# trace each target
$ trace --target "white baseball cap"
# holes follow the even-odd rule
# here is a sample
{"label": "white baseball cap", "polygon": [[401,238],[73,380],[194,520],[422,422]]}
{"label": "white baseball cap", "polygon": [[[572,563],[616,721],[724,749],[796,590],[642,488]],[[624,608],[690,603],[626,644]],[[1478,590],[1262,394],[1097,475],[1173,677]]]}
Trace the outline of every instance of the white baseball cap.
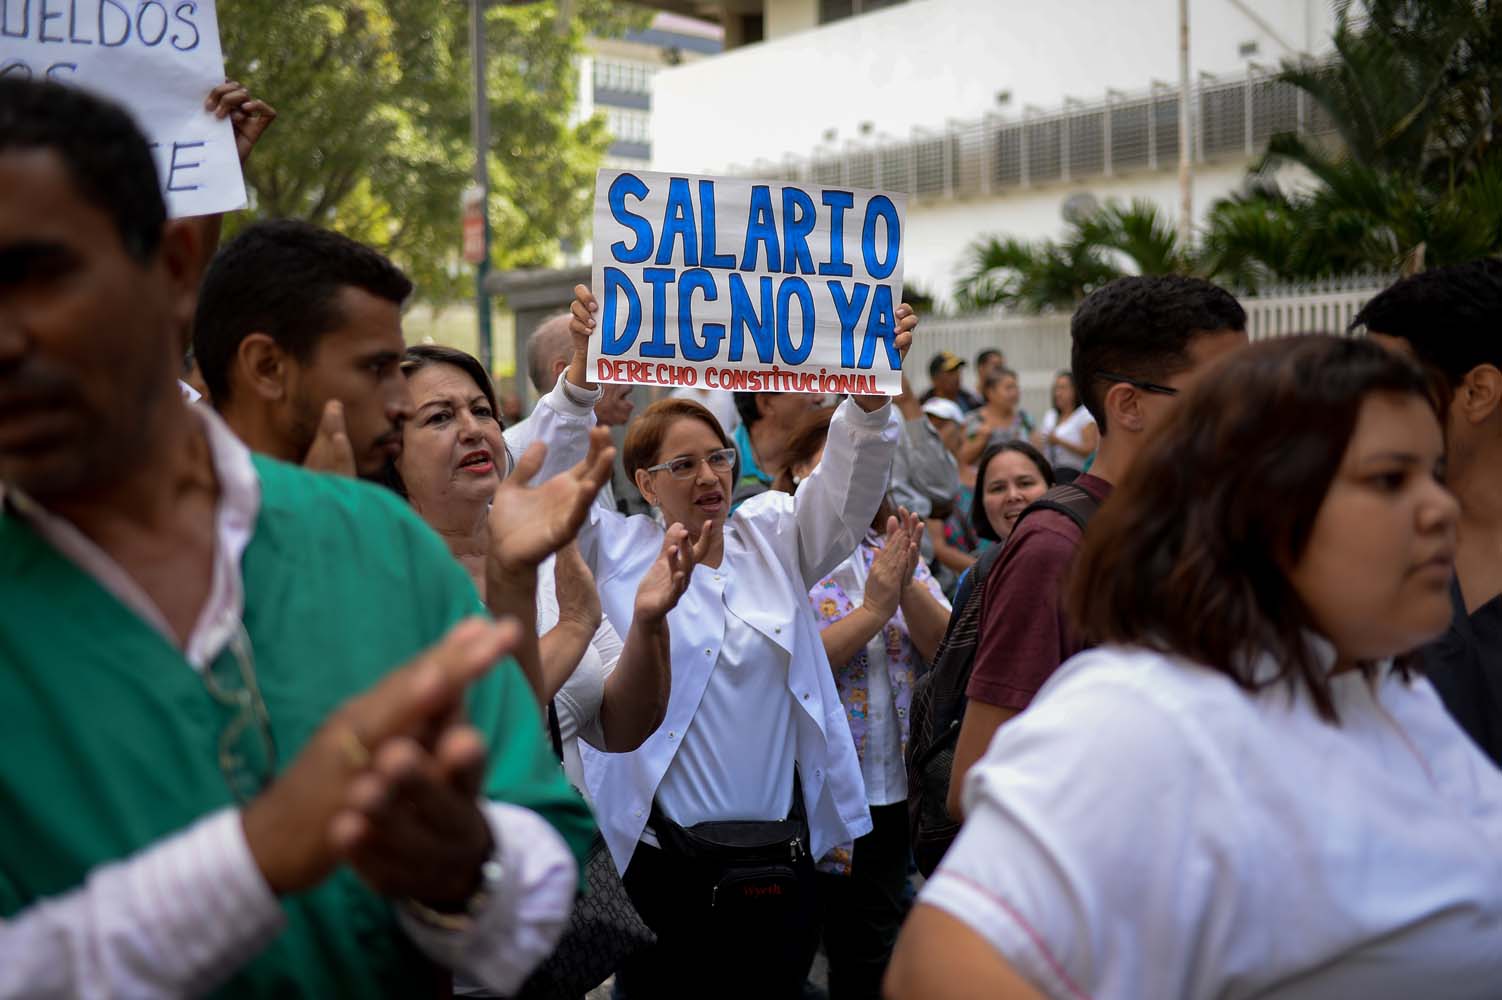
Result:
{"label": "white baseball cap", "polygon": [[947,420],[959,423],[964,421],[964,413],[958,404],[952,400],[940,397],[932,397],[922,405],[922,412],[943,420]]}

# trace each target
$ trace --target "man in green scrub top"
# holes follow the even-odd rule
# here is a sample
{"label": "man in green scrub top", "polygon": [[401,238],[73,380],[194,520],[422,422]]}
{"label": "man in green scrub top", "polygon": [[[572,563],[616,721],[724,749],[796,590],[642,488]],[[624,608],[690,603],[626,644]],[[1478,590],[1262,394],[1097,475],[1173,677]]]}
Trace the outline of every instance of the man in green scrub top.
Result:
{"label": "man in green scrub top", "polygon": [[253,456],[209,409],[185,405],[175,383],[181,334],[192,317],[201,252],[192,226],[167,221],[149,146],[118,107],[62,86],[0,79],[0,718],[5,732],[0,791],[0,995],[427,996],[445,992],[450,971],[506,994],[553,946],[568,913],[592,822],[550,755],[533,698],[508,652],[517,627],[472,620],[480,605],[467,576],[432,532],[383,489]]}

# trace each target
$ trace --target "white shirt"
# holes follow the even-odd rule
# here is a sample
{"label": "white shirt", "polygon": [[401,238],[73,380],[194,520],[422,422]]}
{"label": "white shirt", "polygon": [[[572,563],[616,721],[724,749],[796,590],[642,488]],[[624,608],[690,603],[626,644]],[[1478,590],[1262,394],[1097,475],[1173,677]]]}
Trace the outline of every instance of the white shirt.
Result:
{"label": "white shirt", "polygon": [[[608,619],[603,620],[587,646],[579,663],[554,699],[562,745],[564,771],[572,785],[587,797],[579,746],[580,739],[602,749],[605,745],[601,716],[605,683],[617,667],[623,646],[623,641]],[[556,557],[550,555],[538,568],[537,609],[537,632],[541,636],[557,625],[560,615],[555,578]]]}
{"label": "white shirt", "polygon": [[1132,999],[1271,997],[1289,1000],[1496,998],[1502,990],[1502,776],[1449,718],[1427,679],[1406,680],[1384,667],[1375,686],[1355,671],[1331,678],[1339,726],[1322,721],[1305,692],[1293,697],[1283,684],[1251,696],[1219,673],[1146,651],[1102,647],[1071,659],[1047,682],[1027,712],[1005,725],[965,781],[966,823],[921,900],[965,921],[1048,996]]}
{"label": "white shirt", "polygon": [[[1057,409],[1050,409],[1045,415],[1040,426],[1040,435],[1045,438],[1051,433],[1060,439],[1081,448],[1084,448],[1084,429],[1096,422],[1084,405],[1079,405],[1061,423]],[[1044,452],[1047,459],[1054,468],[1083,469],[1085,458],[1056,444],[1045,444]]]}
{"label": "white shirt", "polygon": [[[771,491],[748,500],[727,520],[721,567],[696,566],[685,594],[669,616],[673,678],[665,722],[634,753],[605,754],[582,747],[585,774],[604,836],[618,868],[624,872],[646,825],[654,796],[680,747],[724,651],[730,614],[759,633],[785,672],[784,687],[797,707],[792,719],[794,750],[811,831],[810,848],[815,858],[870,831],[871,823],[853,742],[806,592],[857,547],[884,493],[901,423],[890,404],[868,414],[849,399],[836,410],[822,462],[794,496]],[[630,627],[636,588],[661,547],[664,528],[648,516],[625,517],[594,506],[579,537],[580,550],[595,573],[604,612],[620,632]],[[579,461],[585,451],[592,404],[561,378],[558,386],[537,407],[538,437],[551,445],[548,459],[559,471]],[[762,775],[762,782],[782,781],[781,775]],[[720,734],[725,739],[743,739],[743,732]]]}
{"label": "white shirt", "polygon": [[[54,995],[172,997],[208,991],[257,953],[282,930],[285,916],[251,857],[237,810],[224,809],[128,858],[92,870],[82,888],[33,904],[0,925],[0,998]],[[404,930],[431,959],[502,992],[513,990],[556,943],[572,905],[577,868],[565,843],[546,821],[530,810],[502,803],[483,802],[503,874],[483,910],[464,933],[436,930],[399,913]],[[259,481],[247,449],[208,406],[187,409],[203,422],[221,492],[216,516],[216,544],[210,593],[183,652],[199,671],[222,651],[241,617],[244,599],[240,560],[252,536],[260,504]],[[10,500],[44,538],[175,646],[177,641],[159,608],[116,562],[72,525],[15,493]]]}
{"label": "white shirt", "polygon": [[[504,430],[503,436],[513,467],[523,454],[538,438],[537,407],[533,413]],[[608,510],[614,511],[618,509],[612,482],[607,481],[596,496],[595,503]],[[534,482],[541,482],[553,475],[572,466],[560,466],[555,462],[546,462],[543,473],[534,478]],[[585,455],[581,452],[578,461],[582,461]],[[566,374],[560,376],[560,382],[566,379]],[[595,399],[603,394],[597,393]]]}
{"label": "white shirt", "polygon": [[688,399],[699,403],[709,409],[718,421],[727,436],[732,436],[741,423],[740,415],[735,403],[735,396],[732,391],[697,387],[680,387],[672,390],[669,394],[671,398]]}
{"label": "white shirt", "polygon": [[[792,802],[794,761],[794,703],[787,684],[787,660],[770,641],[727,606],[723,609],[724,637],[697,708],[658,787],[657,799],[666,817],[682,827],[723,819],[780,820],[788,816]],[[723,602],[724,574],[704,585],[720,592]]]}

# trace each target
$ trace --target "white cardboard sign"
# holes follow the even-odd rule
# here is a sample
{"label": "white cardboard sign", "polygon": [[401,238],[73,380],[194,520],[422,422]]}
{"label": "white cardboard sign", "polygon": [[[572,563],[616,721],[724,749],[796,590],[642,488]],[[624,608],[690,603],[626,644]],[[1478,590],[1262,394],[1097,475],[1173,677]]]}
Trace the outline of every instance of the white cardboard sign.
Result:
{"label": "white cardboard sign", "polygon": [[215,0],[0,0],[0,77],[47,79],[84,88],[119,102],[132,113],[152,144],[170,217],[180,217],[236,210],[246,203],[245,191],[231,124],[203,108],[208,93],[225,79]]}
{"label": "white cardboard sign", "polygon": [[592,338],[588,372],[592,381],[741,390],[898,395],[902,363],[896,349],[896,308],[901,302],[905,196],[871,191],[640,171],[602,170],[596,181],[592,289],[599,304],[597,335]]}

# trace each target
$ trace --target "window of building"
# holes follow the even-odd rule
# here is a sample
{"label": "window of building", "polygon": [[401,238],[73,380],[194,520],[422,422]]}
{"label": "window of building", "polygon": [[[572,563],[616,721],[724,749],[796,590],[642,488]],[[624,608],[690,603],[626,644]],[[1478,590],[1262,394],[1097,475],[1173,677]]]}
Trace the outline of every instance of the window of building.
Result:
{"label": "window of building", "polygon": [[830,22],[896,5],[907,0],[819,0],[819,20],[821,24]]}
{"label": "window of building", "polygon": [[614,139],[635,143],[649,143],[651,139],[650,118],[648,113],[627,109],[609,108],[606,114],[607,127]]}
{"label": "window of building", "polygon": [[652,79],[657,67],[646,63],[603,59],[596,61],[594,69],[594,81],[598,88],[623,93],[650,94]]}

